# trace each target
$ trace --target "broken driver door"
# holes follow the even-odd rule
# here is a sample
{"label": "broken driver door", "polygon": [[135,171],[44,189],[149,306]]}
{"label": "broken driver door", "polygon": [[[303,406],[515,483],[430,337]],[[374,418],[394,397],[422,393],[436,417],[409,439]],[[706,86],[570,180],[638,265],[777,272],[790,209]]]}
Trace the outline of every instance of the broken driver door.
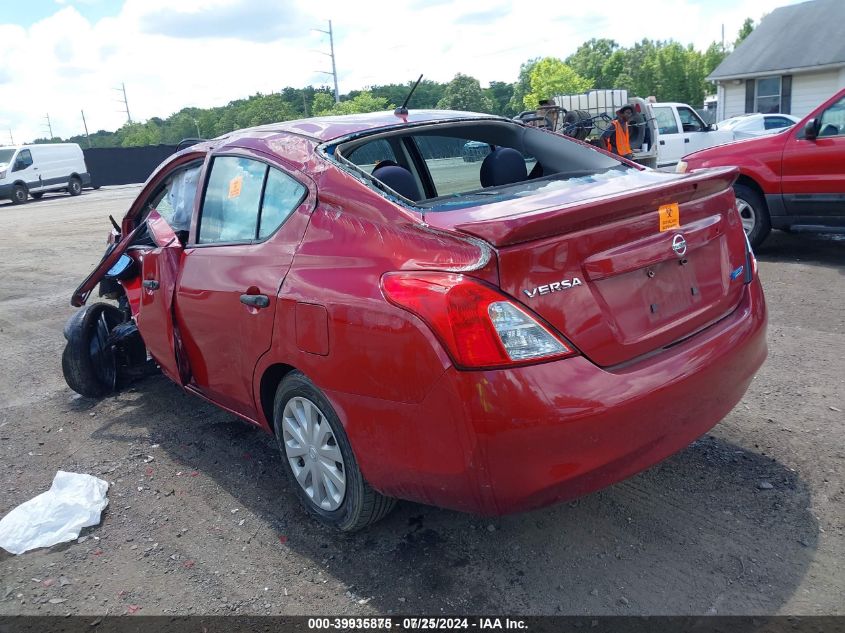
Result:
{"label": "broken driver door", "polygon": [[142,275],[142,289],[140,305],[136,319],[137,325],[149,353],[157,362],[165,375],[179,384],[185,384],[189,377],[189,371],[178,331],[173,318],[173,300],[183,249],[179,240],[168,222],[153,209],[146,220],[149,232],[157,247],[143,253],[141,261]]}

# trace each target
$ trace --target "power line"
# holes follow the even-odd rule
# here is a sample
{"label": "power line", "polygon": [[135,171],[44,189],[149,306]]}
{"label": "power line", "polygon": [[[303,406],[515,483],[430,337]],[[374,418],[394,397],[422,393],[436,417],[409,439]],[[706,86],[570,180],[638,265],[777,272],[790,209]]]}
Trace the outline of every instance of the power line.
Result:
{"label": "power line", "polygon": [[330,57],[332,62],[332,71],[315,71],[324,74],[329,74],[333,76],[334,84],[334,94],[336,103],[340,103],[335,57],[333,42],[333,32],[331,19],[328,21],[329,27],[328,31],[320,29],[312,29],[329,35],[330,41],[330,53],[320,53]]}
{"label": "power line", "polygon": [[53,134],[50,117],[49,118],[49,113],[47,113],[45,119],[46,117],[46,126],[48,130],[49,134],[49,135],[48,139],[52,140],[53,138]]}

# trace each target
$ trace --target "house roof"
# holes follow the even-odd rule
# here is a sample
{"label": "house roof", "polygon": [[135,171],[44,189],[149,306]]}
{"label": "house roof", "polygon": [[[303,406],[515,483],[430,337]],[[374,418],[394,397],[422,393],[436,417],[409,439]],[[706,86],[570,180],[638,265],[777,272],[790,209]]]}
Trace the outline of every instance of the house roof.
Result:
{"label": "house roof", "polygon": [[763,18],[761,22],[743,42],[708,76],[708,80],[723,80],[757,75],[770,71],[797,71],[822,66],[845,65],[845,38],[842,33],[842,26],[845,22],[845,0],[812,0],[808,2],[778,8]]}

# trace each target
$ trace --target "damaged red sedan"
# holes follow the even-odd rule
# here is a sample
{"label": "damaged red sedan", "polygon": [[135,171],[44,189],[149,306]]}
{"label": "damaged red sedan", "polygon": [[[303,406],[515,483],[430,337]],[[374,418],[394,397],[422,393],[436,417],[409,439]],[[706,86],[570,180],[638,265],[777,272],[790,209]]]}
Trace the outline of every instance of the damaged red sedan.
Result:
{"label": "damaged red sedan", "polygon": [[[383,517],[399,498],[488,516],[526,510],[584,495],[625,478],[684,448],[715,425],[737,404],[766,356],[764,296],[731,189],[737,170],[722,168],[681,175],[651,171],[574,140],[503,118],[459,112],[414,111],[292,121],[240,131],[180,151],[157,169],[114,231],[104,260],[73,294],[72,305],[83,306],[94,289],[115,302],[86,305],[67,324],[63,366],[69,386],[88,397],[104,396],[153,364],[178,385],[276,436],[284,465],[304,506],[323,523],[344,530],[359,529]],[[461,151],[471,141],[490,147],[483,161],[464,162]]]}

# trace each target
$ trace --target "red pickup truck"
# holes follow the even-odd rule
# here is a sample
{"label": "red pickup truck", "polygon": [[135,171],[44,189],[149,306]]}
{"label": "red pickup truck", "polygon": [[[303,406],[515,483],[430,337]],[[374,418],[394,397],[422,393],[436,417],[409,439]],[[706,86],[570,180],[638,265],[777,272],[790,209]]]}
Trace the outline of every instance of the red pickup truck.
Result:
{"label": "red pickup truck", "polygon": [[721,166],[738,166],[741,173],[734,185],[738,211],[752,247],[758,247],[773,228],[797,231],[812,231],[845,232],[845,88],[813,111],[799,123],[777,134],[710,148],[689,154],[678,164],[677,172]]}

